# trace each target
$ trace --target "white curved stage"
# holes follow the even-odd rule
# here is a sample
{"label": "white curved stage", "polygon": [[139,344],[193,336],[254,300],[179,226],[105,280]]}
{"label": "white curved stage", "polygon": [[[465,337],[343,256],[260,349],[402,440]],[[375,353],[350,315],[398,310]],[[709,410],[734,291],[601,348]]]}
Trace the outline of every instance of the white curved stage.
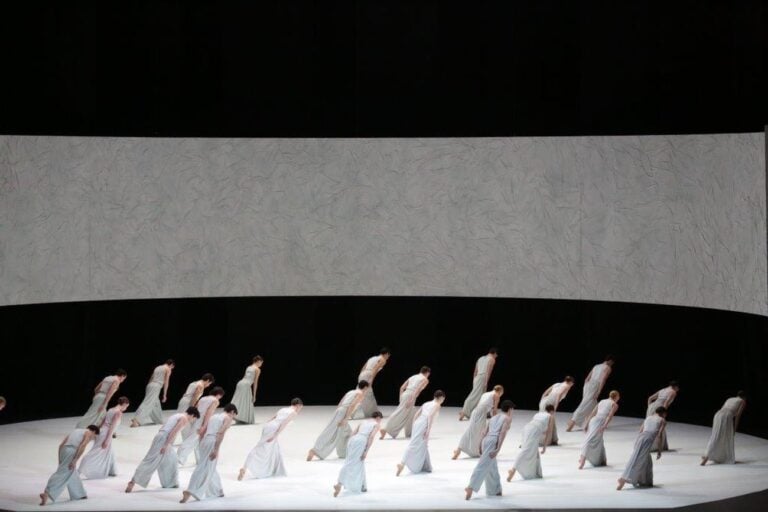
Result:
{"label": "white curved stage", "polygon": [[[566,412],[557,416],[561,446],[549,448],[542,458],[543,480],[503,482],[504,497],[486,498],[483,490],[467,503],[462,494],[476,461],[463,457],[456,461],[449,459],[467,423],[457,421],[458,408],[444,408],[433,429],[430,445],[434,473],[411,476],[406,469],[401,477],[395,477],[395,467],[407,444],[404,439],[375,441],[367,459],[368,493],[344,494],[334,500],[331,489],[342,461],[337,460],[305,462],[306,453],[332,414],[332,407],[307,407],[280,437],[288,477],[237,482],[237,470],[260,435],[260,425],[232,427],[224,442],[219,466],[226,498],[180,505],[181,489],[162,490],[154,477],[149,489],[126,495],[123,490],[139,460],[143,457],[158,427],[127,428],[131,414],[126,415],[114,444],[118,460],[119,477],[84,483],[90,499],[69,503],[66,493],[49,508],[65,510],[314,510],[404,509],[413,510],[510,508],[547,509],[671,508],[729,498],[768,489],[768,440],[740,434],[736,438],[737,465],[699,467],[699,457],[708,439],[710,428],[670,422],[668,429],[671,451],[664,454],[659,462],[654,460],[655,488],[615,490],[616,481],[630,452],[640,419],[616,417],[605,437],[609,467],[576,469],[582,432],[565,433]],[[74,427],[74,417],[0,426],[0,510],[40,510],[37,497],[56,466],[57,443]],[[515,411],[512,428],[498,459],[503,478],[517,451],[522,427],[533,414],[529,411]],[[262,407],[257,409],[257,422],[264,423],[278,407]],[[184,488],[193,469],[184,467],[180,472],[180,484]],[[382,407],[385,415],[394,408]]]}

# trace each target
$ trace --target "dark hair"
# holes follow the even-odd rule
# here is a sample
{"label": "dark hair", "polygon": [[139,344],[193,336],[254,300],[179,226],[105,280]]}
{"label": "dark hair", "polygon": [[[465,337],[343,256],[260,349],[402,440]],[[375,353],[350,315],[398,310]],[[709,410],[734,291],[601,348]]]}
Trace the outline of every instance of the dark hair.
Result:
{"label": "dark hair", "polygon": [[369,385],[368,381],[364,380],[360,380],[357,385],[358,389],[362,389],[361,390],[366,388],[370,386]]}
{"label": "dark hair", "polygon": [[231,404],[227,404],[224,408],[224,412],[227,413],[234,412],[236,416],[238,414],[238,410],[236,406],[234,404],[230,403]]}
{"label": "dark hair", "polygon": [[574,378],[572,376],[568,375],[564,377],[564,381],[567,383],[569,383],[574,382]]}
{"label": "dark hair", "polygon": [[444,391],[440,390],[436,390],[438,391],[435,391],[433,396],[434,398],[438,398],[445,397],[446,396]]}
{"label": "dark hair", "polygon": [[4,404],[6,403],[6,399],[2,396],[0,396],[0,404]]}
{"label": "dark hair", "polygon": [[298,405],[303,405],[303,401],[299,398],[293,398],[290,403],[291,406]]}
{"label": "dark hair", "polygon": [[515,404],[510,400],[505,400],[500,403],[500,408],[503,412],[507,412],[511,409],[515,409]]}
{"label": "dark hair", "polygon": [[611,354],[609,354],[605,356],[604,361],[614,361],[615,363],[615,357]]}
{"label": "dark hair", "polygon": [[498,349],[495,347],[491,347],[488,351],[488,353],[493,354],[498,354]]}
{"label": "dark hair", "polygon": [[422,366],[420,373],[424,373],[431,372],[431,371],[430,367],[426,366]]}
{"label": "dark hair", "polygon": [[118,369],[115,371],[115,375],[119,377],[127,376],[127,372],[123,369]]}
{"label": "dark hair", "polygon": [[185,412],[187,414],[192,416],[196,418],[200,418],[200,414],[198,409],[195,407],[188,407]]}
{"label": "dark hair", "polygon": [[667,413],[667,408],[663,406],[661,406],[655,409],[655,413],[660,415],[663,414]]}
{"label": "dark hair", "polygon": [[208,381],[212,383],[215,382],[215,379],[212,373],[206,373],[202,375],[201,380]]}
{"label": "dark hair", "polygon": [[672,380],[669,382],[669,386],[672,387],[678,387],[679,389],[679,384],[676,380]]}
{"label": "dark hair", "polygon": [[98,426],[94,425],[88,425],[87,428],[87,430],[89,430],[93,432],[98,436],[100,433],[100,429]]}
{"label": "dark hair", "polygon": [[383,418],[383,415],[379,410],[375,411],[371,414],[371,418],[375,419],[376,418]]}
{"label": "dark hair", "polygon": [[387,347],[382,347],[380,351],[380,355],[391,354],[390,349]]}
{"label": "dark hair", "polygon": [[117,399],[117,405],[126,405],[130,403],[129,399],[126,396],[122,396]]}
{"label": "dark hair", "polygon": [[257,356],[253,357],[252,362],[254,363],[258,362],[263,361],[263,357],[259,355],[255,355]]}
{"label": "dark hair", "polygon": [[738,397],[743,399],[746,398],[746,392],[742,390],[739,390],[737,393],[737,395]]}
{"label": "dark hair", "polygon": [[217,396],[215,395],[224,396],[225,392],[223,388],[219,386],[215,386],[210,392],[209,395],[212,396]]}
{"label": "dark hair", "polygon": [[552,412],[556,409],[555,408],[553,404],[547,404],[545,407],[545,411],[548,412]]}
{"label": "dark hair", "polygon": [[172,359],[167,359],[165,363],[165,364],[171,366],[169,365],[174,365],[175,367],[175,361]]}

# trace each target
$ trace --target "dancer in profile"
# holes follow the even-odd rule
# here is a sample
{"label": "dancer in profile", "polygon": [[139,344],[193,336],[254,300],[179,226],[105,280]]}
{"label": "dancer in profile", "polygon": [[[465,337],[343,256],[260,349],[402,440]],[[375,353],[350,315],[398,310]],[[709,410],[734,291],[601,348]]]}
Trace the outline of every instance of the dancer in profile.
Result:
{"label": "dancer in profile", "polygon": [[230,403],[224,407],[224,412],[216,414],[210,420],[204,437],[200,445],[200,459],[190,479],[188,487],[183,493],[180,503],[186,503],[190,497],[200,500],[210,497],[224,497],[220,477],[217,471],[217,466],[220,447],[226,432],[233,422],[237,414],[237,409],[235,405]]}
{"label": "dancer in profile", "polygon": [[77,428],[62,440],[58,449],[58,468],[48,480],[45,490],[39,496],[41,500],[40,505],[45,505],[49,500],[55,502],[64,490],[68,489],[70,500],[86,499],[87,495],[76,468],[78,459],[82,456],[88,444],[94,440],[100,433],[99,427],[92,424],[83,429]]}
{"label": "dancer in profile", "polygon": [[[141,425],[159,424],[163,424],[162,407],[161,403],[166,403],[170,376],[175,364],[174,359],[169,359],[163,364],[158,366],[154,369],[151,377],[145,389],[145,396],[142,402],[137,409],[134,417],[131,421],[131,427],[137,427]],[[162,389],[162,400],[159,396]]]}
{"label": "dancer in profile", "polygon": [[360,423],[349,440],[346,451],[347,455],[338,477],[337,483],[333,486],[334,490],[333,496],[337,497],[343,487],[352,492],[367,492],[367,486],[365,468],[365,459],[381,423],[382,415],[380,411],[375,411],[370,418]]}
{"label": "dancer in profile", "polygon": [[470,418],[472,412],[478,404],[481,397],[486,391],[490,377],[498,355],[497,349],[493,347],[489,349],[487,354],[478,358],[474,367],[473,376],[473,386],[471,392],[467,397],[459,414],[460,421],[466,418]]}
{"label": "dancer in profile", "polygon": [[[679,384],[673,379],[668,386],[656,392],[648,398],[648,405],[646,417],[651,417],[656,414],[656,410],[660,407],[664,407],[668,415],[669,407],[675,399],[679,390]],[[666,429],[664,429],[654,443],[651,451],[669,451]]]}
{"label": "dancer in profile", "polygon": [[235,405],[239,411],[236,420],[239,423],[251,424],[255,423],[255,408],[254,408],[263,359],[259,354],[252,359],[252,363],[246,368],[245,375],[237,384],[231,403]]}
{"label": "dancer in profile", "polygon": [[123,414],[129,405],[129,399],[124,396],[118,398],[116,406],[108,410],[99,426],[100,432],[91,449],[82,459],[79,469],[80,475],[88,479],[103,479],[109,476],[117,476],[117,471],[114,452],[111,445],[113,435],[121,420]]}
{"label": "dancer in profile", "polygon": [[603,362],[594,366],[586,377],[583,388],[582,401],[573,413],[571,418],[568,423],[566,431],[569,432],[576,426],[580,428],[585,428],[591,414],[597,404],[601,392],[607,379],[611,373],[614,362],[614,356],[608,355]]}
{"label": "dancer in profile", "polygon": [[185,412],[173,414],[162,426],[154,438],[149,450],[135,471],[125,490],[126,494],[132,492],[136,484],[145,488],[149,485],[150,479],[156,470],[160,481],[162,488],[178,488],[178,461],[172,447],[175,438],[182,429],[201,415],[195,407],[189,407]]}
{"label": "dancer in profile", "polygon": [[[646,418],[636,439],[632,453],[622,475],[618,480],[617,490],[621,490],[625,484],[629,483],[636,487],[653,487],[653,462],[651,457],[652,447],[664,430],[666,423],[665,419],[667,412],[665,407],[661,406],[656,409],[654,414]],[[657,460],[661,458],[662,452],[658,451]]]}
{"label": "dancer in profile", "polygon": [[280,409],[263,427],[260,440],[250,452],[238,475],[238,480],[243,480],[247,470],[255,478],[263,478],[286,475],[278,439],[280,433],[296,416],[302,410],[303,404],[301,398],[293,398],[290,406]]}
{"label": "dancer in profile", "polygon": [[609,393],[609,398],[600,401],[594,408],[591,414],[587,420],[587,426],[585,429],[586,436],[581,449],[581,453],[579,461],[579,470],[583,468],[587,459],[593,467],[598,467],[607,465],[607,460],[603,438],[604,431],[610,423],[618,408],[618,403],[620,396],[618,391],[614,390]]}
{"label": "dancer in profile", "polygon": [[406,465],[412,473],[431,472],[432,468],[428,448],[429,438],[434,420],[438,413],[445,398],[445,393],[440,390],[436,390],[433,396],[433,400],[424,403],[419,410],[414,420],[413,433],[408,446],[401,462],[397,466],[397,471],[396,476],[399,476]]}
{"label": "dancer in profile", "polygon": [[[553,404],[547,404],[544,411],[537,412],[528,424],[523,427],[521,446],[512,467],[508,472],[507,482],[511,481],[516,472],[524,479],[533,479],[542,478],[542,471],[540,459],[540,453],[544,454],[554,431],[555,425],[554,413],[555,409]],[[542,437],[544,441],[539,454]]]}
{"label": "dancer in profile", "polygon": [[362,368],[358,377],[358,381],[365,381],[369,383],[369,386],[364,393],[362,402],[356,411],[354,418],[366,418],[371,417],[372,413],[376,411],[378,407],[373,390],[373,383],[376,376],[383,368],[388,361],[390,356],[390,350],[385,347],[380,350],[380,354],[372,357],[368,359]]}
{"label": "dancer in profile", "polygon": [[205,390],[215,382],[214,376],[210,373],[206,373],[198,380],[194,381],[189,384],[178,404],[177,412],[185,412],[190,406],[196,406],[197,402],[202,396]]}
{"label": "dancer in profile", "polygon": [[497,457],[510,426],[514,404],[506,399],[501,405],[500,410],[489,422],[487,432],[482,441],[482,453],[471,476],[469,484],[465,489],[465,499],[469,500],[474,492],[478,492],[484,482],[487,496],[501,496],[502,492]]}
{"label": "dancer in profile", "polygon": [[369,387],[368,381],[360,381],[356,389],[350,390],[343,396],[336,409],[334,415],[329,423],[321,433],[317,439],[313,447],[309,451],[306,460],[311,461],[315,456],[320,459],[324,459],[335,449],[339,458],[345,458],[348,440],[351,433],[351,429],[348,422],[363,399],[365,390]]}
{"label": "dancer in profile", "polygon": [[739,391],[735,397],[728,398],[720,409],[715,415],[713,421],[713,429],[704,456],[702,456],[701,465],[703,466],[710,460],[716,463],[729,464],[735,464],[735,434],[738,429],[740,419],[746,405],[746,396],[743,391]]}
{"label": "dancer in profile", "polygon": [[210,394],[199,399],[196,407],[199,413],[199,415],[190,428],[185,428],[182,432],[183,440],[177,451],[177,455],[179,464],[184,465],[189,455],[194,451],[195,455],[195,459],[199,462],[200,458],[198,447],[206,432],[208,423],[218,408],[221,400],[225,394],[224,389],[217,386],[212,389]]}
{"label": "dancer in profile", "polygon": [[126,371],[121,369],[117,369],[114,374],[106,377],[100,381],[94,390],[94,394],[91,405],[85,414],[77,424],[77,428],[86,428],[89,424],[99,425],[104,416],[109,402],[114,394],[127,377]]}
{"label": "dancer in profile", "polygon": [[[556,413],[560,403],[566,396],[574,383],[574,379],[570,376],[566,376],[562,382],[556,383],[549,387],[542,395],[539,405],[539,412],[546,412],[546,405],[552,405],[554,408],[553,418]],[[557,433],[556,422],[555,420],[550,441],[550,445],[557,445],[559,441]]]}
{"label": "dancer in profile", "polygon": [[475,458],[480,456],[482,440],[487,430],[488,420],[488,415],[494,416],[497,411],[499,401],[504,392],[504,388],[500,385],[495,385],[493,390],[482,394],[478,403],[471,413],[470,420],[467,428],[461,438],[458,446],[453,453],[452,459],[456,460],[462,451],[470,457]]}
{"label": "dancer in profile", "polygon": [[417,398],[429,382],[429,377],[431,373],[431,369],[427,366],[423,366],[419,373],[408,378],[402,385],[400,389],[399,405],[393,413],[388,419],[385,428],[381,428],[380,435],[382,440],[387,433],[394,439],[403,429],[407,438],[411,437],[413,419],[416,411],[415,404]]}

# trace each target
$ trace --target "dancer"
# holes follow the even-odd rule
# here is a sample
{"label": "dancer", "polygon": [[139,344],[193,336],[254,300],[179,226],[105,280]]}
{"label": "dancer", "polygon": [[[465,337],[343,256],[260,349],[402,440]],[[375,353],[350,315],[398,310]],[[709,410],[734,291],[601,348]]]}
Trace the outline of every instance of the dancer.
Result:
{"label": "dancer", "polygon": [[111,445],[112,437],[121,420],[123,414],[129,405],[129,399],[124,396],[117,399],[117,405],[109,410],[99,426],[100,432],[91,449],[83,458],[79,467],[79,471],[82,476],[89,479],[102,479],[111,476],[116,476],[117,472],[114,452]]}
{"label": "dancer", "polygon": [[200,459],[199,452],[199,445],[206,431],[208,423],[218,407],[225,393],[224,389],[217,386],[212,389],[209,395],[199,399],[196,407],[199,412],[199,416],[189,428],[185,428],[182,432],[182,442],[177,451],[178,461],[180,465],[184,465],[190,453],[194,452],[197,463]]}
{"label": "dancer", "polygon": [[358,382],[363,380],[369,383],[369,386],[364,393],[363,401],[355,412],[354,419],[370,417],[372,413],[376,411],[378,407],[373,390],[373,382],[376,376],[387,363],[390,356],[390,350],[385,347],[380,350],[380,354],[372,357],[367,360],[360,372],[358,378]]}
{"label": "dancer", "polygon": [[[554,409],[554,413],[556,413],[560,402],[565,398],[574,383],[574,379],[570,376],[566,376],[563,382],[557,383],[554,384],[547,389],[542,396],[539,405],[539,412],[546,412],[546,405],[553,405]],[[557,433],[556,422],[555,420],[550,442],[551,445],[557,445],[559,441]]]}
{"label": "dancer", "polygon": [[299,398],[293,398],[289,407],[280,409],[263,427],[260,440],[250,452],[238,475],[238,480],[242,480],[247,470],[255,478],[262,478],[286,475],[278,439],[279,433],[293,420],[303,407],[303,401]]}
{"label": "dancer", "polygon": [[238,382],[231,402],[237,407],[239,412],[236,419],[237,423],[242,423],[251,424],[255,423],[255,411],[254,407],[259,380],[263,363],[263,358],[258,355],[253,358],[251,365],[246,368],[244,377]]}
{"label": "dancer", "polygon": [[498,350],[494,347],[489,349],[487,354],[477,359],[474,369],[473,376],[473,386],[471,392],[467,397],[459,414],[460,421],[471,416],[472,412],[478,404],[482,394],[486,392],[489,380],[498,355]]}
{"label": "dancer", "polygon": [[189,407],[185,412],[173,414],[163,425],[155,436],[149,450],[135,471],[125,490],[126,493],[130,493],[136,484],[144,488],[148,486],[152,475],[157,471],[162,488],[178,488],[178,465],[176,455],[172,448],[174,440],[180,431],[188,424],[200,417],[199,411],[194,407]]}
{"label": "dancer", "polygon": [[412,425],[415,412],[415,402],[419,395],[428,384],[431,371],[429,367],[423,366],[418,374],[412,376],[403,383],[400,389],[399,405],[387,421],[386,428],[381,428],[380,433],[380,440],[388,433],[394,440],[402,429],[404,429],[406,439],[411,437]]}
{"label": "dancer", "polygon": [[585,429],[586,436],[581,449],[581,453],[579,461],[579,469],[583,469],[586,460],[589,460],[590,464],[595,467],[603,466],[607,465],[607,461],[603,437],[604,432],[610,422],[618,409],[618,403],[620,396],[618,391],[614,390],[609,393],[609,398],[600,401],[594,408],[588,419],[587,427]]}
{"label": "dancer", "polygon": [[582,400],[577,409],[573,412],[572,416],[567,425],[566,431],[571,432],[575,425],[583,429],[586,425],[590,415],[597,404],[598,398],[602,390],[607,379],[611,373],[614,362],[614,357],[610,355],[605,358],[604,362],[596,365],[591,370],[584,381]]}
{"label": "dancer", "polygon": [[375,411],[370,418],[361,423],[350,438],[347,447],[347,456],[339,473],[337,483],[333,486],[334,490],[333,496],[337,497],[343,487],[352,492],[367,492],[367,486],[365,468],[365,458],[379,428],[383,416],[380,411]]}
{"label": "dancer", "polygon": [[445,398],[445,393],[441,390],[436,390],[432,400],[423,404],[416,415],[414,421],[413,434],[402,460],[397,466],[397,471],[396,476],[399,476],[406,465],[412,473],[428,472],[432,472],[432,468],[428,448],[428,442],[434,420],[438,413]]}
{"label": "dancer", "polygon": [[705,455],[702,456],[701,465],[703,466],[710,460],[716,463],[735,464],[735,434],[738,429],[740,418],[746,405],[746,396],[743,391],[739,391],[736,397],[728,398],[721,408],[715,415],[713,421],[713,430],[706,449]]}
{"label": "dancer", "polygon": [[[165,403],[167,399],[167,392],[171,373],[175,366],[174,360],[169,359],[163,364],[158,366],[154,369],[151,377],[145,389],[145,396],[142,402],[137,409],[130,425],[132,428],[142,425],[159,424],[163,423],[162,410],[161,402]],[[159,398],[159,394],[162,388],[162,399]]]}
{"label": "dancer", "polygon": [[[665,407],[661,406],[656,409],[654,414],[646,418],[636,439],[632,453],[622,475],[618,480],[617,490],[621,490],[625,484],[629,483],[636,487],[653,487],[653,464],[651,456],[652,448],[665,428],[667,411]],[[657,460],[661,458],[662,452],[658,451]]]}
{"label": "dancer", "polygon": [[85,428],[91,424],[99,424],[103,418],[110,400],[119,387],[121,383],[123,383],[127,377],[127,372],[121,369],[117,369],[114,374],[106,377],[98,384],[94,390],[94,394],[91,405],[85,414],[77,424],[77,428]]}
{"label": "dancer", "polygon": [[[647,417],[653,417],[658,407],[663,407],[668,411],[670,406],[675,399],[680,387],[675,380],[669,382],[669,386],[658,391],[648,398]],[[651,451],[669,451],[666,429],[664,430],[656,440]]]}
{"label": "dancer", "polygon": [[459,446],[454,450],[452,459],[456,460],[462,451],[470,457],[475,458],[480,456],[482,440],[487,430],[488,420],[488,415],[494,416],[497,411],[499,401],[504,392],[504,388],[500,385],[495,385],[493,390],[482,394],[480,399],[471,414],[470,421],[466,430],[460,439]]}
{"label": "dancer", "polygon": [[348,422],[363,399],[364,393],[369,386],[368,382],[364,381],[360,381],[356,389],[347,392],[342,398],[330,422],[318,437],[313,447],[309,451],[306,460],[311,461],[315,456],[320,459],[324,459],[335,449],[339,458],[345,458],[346,454],[347,444],[351,431]]}
{"label": "dancer", "polygon": [[183,496],[179,503],[186,503],[192,497],[199,501],[207,497],[224,497],[220,477],[216,468],[218,461],[219,450],[225,434],[233,422],[238,412],[236,406],[230,403],[224,407],[224,412],[214,415],[208,424],[205,435],[200,445],[200,453],[201,457],[191,477],[187,490],[183,491]]}
{"label": "dancer", "polygon": [[203,394],[205,389],[211,386],[215,381],[214,376],[210,373],[204,373],[200,379],[189,384],[184,394],[178,403],[177,412],[184,412],[191,406],[195,406]]}
{"label": "dancer", "polygon": [[[523,479],[533,479],[542,478],[540,455],[545,453],[555,427],[555,420],[554,416],[555,408],[553,404],[547,404],[544,410],[535,414],[529,423],[524,426],[522,434],[522,440],[519,451],[512,467],[508,472],[507,482],[511,481],[517,471]],[[539,447],[543,438],[544,442],[539,453]]]}
{"label": "dancer", "polygon": [[506,399],[501,405],[501,410],[490,420],[487,431],[482,442],[482,454],[471,476],[469,484],[465,489],[465,499],[469,500],[474,492],[478,492],[481,486],[485,483],[486,495],[491,496],[501,496],[502,492],[497,457],[510,426],[514,404]]}
{"label": "dancer", "polygon": [[55,502],[66,487],[68,491],[70,500],[86,499],[87,495],[76,469],[77,462],[84,452],[88,444],[100,434],[100,428],[94,425],[89,425],[84,429],[78,428],[71,432],[60,444],[58,450],[58,468],[49,479],[43,493],[39,494],[41,500],[40,505],[45,505],[49,500]]}

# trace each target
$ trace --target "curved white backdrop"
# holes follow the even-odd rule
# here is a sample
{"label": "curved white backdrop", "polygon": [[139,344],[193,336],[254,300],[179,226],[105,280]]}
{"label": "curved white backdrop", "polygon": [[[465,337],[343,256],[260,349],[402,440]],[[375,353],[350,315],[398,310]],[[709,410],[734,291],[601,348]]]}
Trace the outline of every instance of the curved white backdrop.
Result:
{"label": "curved white backdrop", "polygon": [[766,314],[765,141],[763,133],[710,135],[530,138],[404,139],[186,139],[0,136],[0,304],[112,299],[221,296],[354,295],[531,297],[645,302],[707,307]]}

